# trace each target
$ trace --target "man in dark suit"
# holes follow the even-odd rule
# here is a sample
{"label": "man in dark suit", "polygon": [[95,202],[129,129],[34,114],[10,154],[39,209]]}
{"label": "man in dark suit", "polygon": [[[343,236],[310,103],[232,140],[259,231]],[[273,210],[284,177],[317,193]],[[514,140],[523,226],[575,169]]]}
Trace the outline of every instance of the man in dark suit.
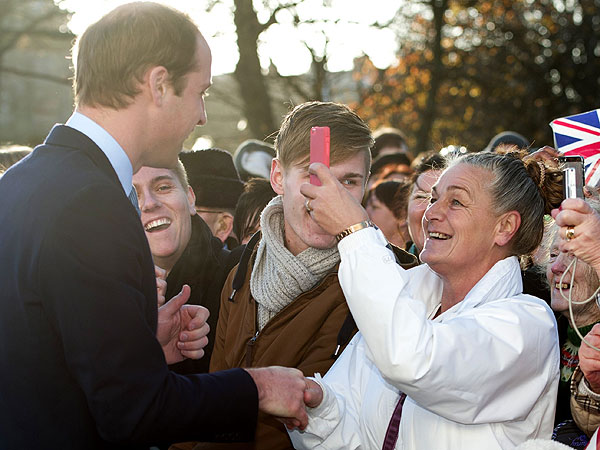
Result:
{"label": "man in dark suit", "polygon": [[42,146],[2,176],[0,186],[0,449],[82,449],[133,448],[184,440],[251,440],[258,408],[273,415],[294,417],[306,424],[302,398],[306,383],[296,369],[270,368],[251,370],[238,369],[207,375],[180,376],[170,372],[166,364],[200,356],[205,343],[207,311],[198,306],[182,305],[190,295],[188,286],[158,311],[152,256],[137,213],[129,200],[132,174],[142,166],[173,167],[182,144],[195,125],[206,122],[203,97],[210,84],[210,49],[194,24],[184,14],[154,3],[133,3],[119,7],[86,30],[78,43],[75,79],[76,111],[66,124],[55,126]]}

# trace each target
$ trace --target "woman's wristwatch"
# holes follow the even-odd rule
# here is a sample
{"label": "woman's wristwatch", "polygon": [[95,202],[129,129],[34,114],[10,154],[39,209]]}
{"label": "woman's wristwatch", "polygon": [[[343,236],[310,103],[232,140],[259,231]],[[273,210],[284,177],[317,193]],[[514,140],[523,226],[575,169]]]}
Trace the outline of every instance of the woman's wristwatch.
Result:
{"label": "woman's wristwatch", "polygon": [[335,236],[338,243],[342,240],[342,239],[351,234],[362,229],[370,227],[376,227],[374,223],[370,220],[366,220],[353,225],[344,230]]}

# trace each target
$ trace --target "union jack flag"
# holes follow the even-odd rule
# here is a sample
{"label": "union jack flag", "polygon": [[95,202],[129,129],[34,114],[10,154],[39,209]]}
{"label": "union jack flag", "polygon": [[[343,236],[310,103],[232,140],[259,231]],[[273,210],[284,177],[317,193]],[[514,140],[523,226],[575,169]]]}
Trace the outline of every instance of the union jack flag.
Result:
{"label": "union jack flag", "polygon": [[596,186],[600,183],[600,109],[592,111],[554,120],[550,124],[553,131],[555,144],[556,149],[568,156],[579,155],[584,157],[585,181],[585,185]]}

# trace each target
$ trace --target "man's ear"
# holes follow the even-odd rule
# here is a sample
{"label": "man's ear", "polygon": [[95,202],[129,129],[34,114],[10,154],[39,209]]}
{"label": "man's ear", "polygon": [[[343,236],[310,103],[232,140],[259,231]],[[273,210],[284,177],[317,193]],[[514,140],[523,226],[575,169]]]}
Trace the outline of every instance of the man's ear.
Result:
{"label": "man's ear", "polygon": [[224,243],[231,234],[233,229],[233,215],[230,213],[226,211],[219,213],[215,226],[214,235],[218,238]]}
{"label": "man's ear", "polygon": [[163,102],[169,86],[169,75],[166,68],[162,66],[156,66],[148,70],[147,81],[152,99],[153,103],[157,106],[161,106]]}
{"label": "man's ear", "polygon": [[399,219],[397,222],[397,226],[399,231],[402,233],[403,230],[407,230],[408,228],[408,222],[406,218],[402,219]]}
{"label": "man's ear", "polygon": [[507,245],[511,240],[516,233],[520,226],[521,222],[521,218],[520,214],[516,211],[509,211],[501,216],[496,227],[496,236],[494,241],[496,245],[501,247]]}
{"label": "man's ear", "polygon": [[188,186],[188,190],[187,195],[186,193],[189,209],[190,215],[193,216],[193,215],[197,214],[195,207],[196,198],[195,194],[193,190],[190,186]]}
{"label": "man's ear", "polygon": [[281,195],[284,193],[283,184],[284,174],[284,170],[280,161],[276,157],[272,161],[272,165],[271,169],[270,178],[271,185],[273,189],[277,194]]}

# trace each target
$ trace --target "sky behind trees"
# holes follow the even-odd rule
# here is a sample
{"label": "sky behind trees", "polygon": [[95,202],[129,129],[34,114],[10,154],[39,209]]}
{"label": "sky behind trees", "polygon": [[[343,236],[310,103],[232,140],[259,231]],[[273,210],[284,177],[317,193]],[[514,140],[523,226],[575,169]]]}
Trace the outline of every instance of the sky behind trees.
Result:
{"label": "sky behind trees", "polygon": [[[519,131],[536,146],[552,143],[548,122],[558,117],[579,113],[600,107],[600,0],[374,0],[367,2],[356,0],[171,0],[164,2],[186,12],[196,20],[213,48],[213,74],[231,73],[229,85],[214,83],[209,103],[218,99],[235,113],[234,123],[246,138],[269,139],[278,128],[281,115],[292,105],[311,100],[347,101],[373,128],[394,126],[405,132],[414,151],[433,149],[450,144],[461,144],[472,150],[482,149],[495,133],[506,130]],[[37,86],[26,84],[35,79],[68,86],[66,53],[73,36],[66,25],[67,15],[57,14],[54,2],[72,13],[71,30],[76,34],[124,0],[0,0],[0,21],[5,33],[0,34],[0,82],[5,110],[23,109],[24,116],[31,105],[41,105],[37,99],[23,104],[19,89],[34,92]],[[64,54],[56,48],[53,65],[42,59],[51,57],[48,49],[64,45]],[[46,70],[57,65],[61,70]]]}
{"label": "sky behind trees", "polygon": [[[278,23],[272,26],[261,35],[259,54],[262,66],[266,68],[273,62],[281,75],[299,75],[308,71],[311,63],[311,55],[304,42],[317,51],[324,51],[324,39],[330,40],[327,47],[329,71],[352,70],[354,57],[367,54],[377,67],[387,67],[395,62],[398,45],[394,28],[369,26],[377,23],[384,24],[392,19],[398,9],[398,2],[386,0],[330,0],[325,7],[323,0],[302,0],[295,9],[304,24],[294,27],[293,15],[282,9],[277,15]],[[233,0],[164,0],[159,2],[176,8],[189,14],[198,24],[213,50],[213,75],[234,72],[238,57],[237,39],[233,16]],[[117,6],[129,0],[62,0],[60,6],[74,13],[68,27],[76,34],[80,34],[86,27]],[[260,22],[267,21],[272,11],[280,4],[290,4],[295,2],[253,1]]]}

